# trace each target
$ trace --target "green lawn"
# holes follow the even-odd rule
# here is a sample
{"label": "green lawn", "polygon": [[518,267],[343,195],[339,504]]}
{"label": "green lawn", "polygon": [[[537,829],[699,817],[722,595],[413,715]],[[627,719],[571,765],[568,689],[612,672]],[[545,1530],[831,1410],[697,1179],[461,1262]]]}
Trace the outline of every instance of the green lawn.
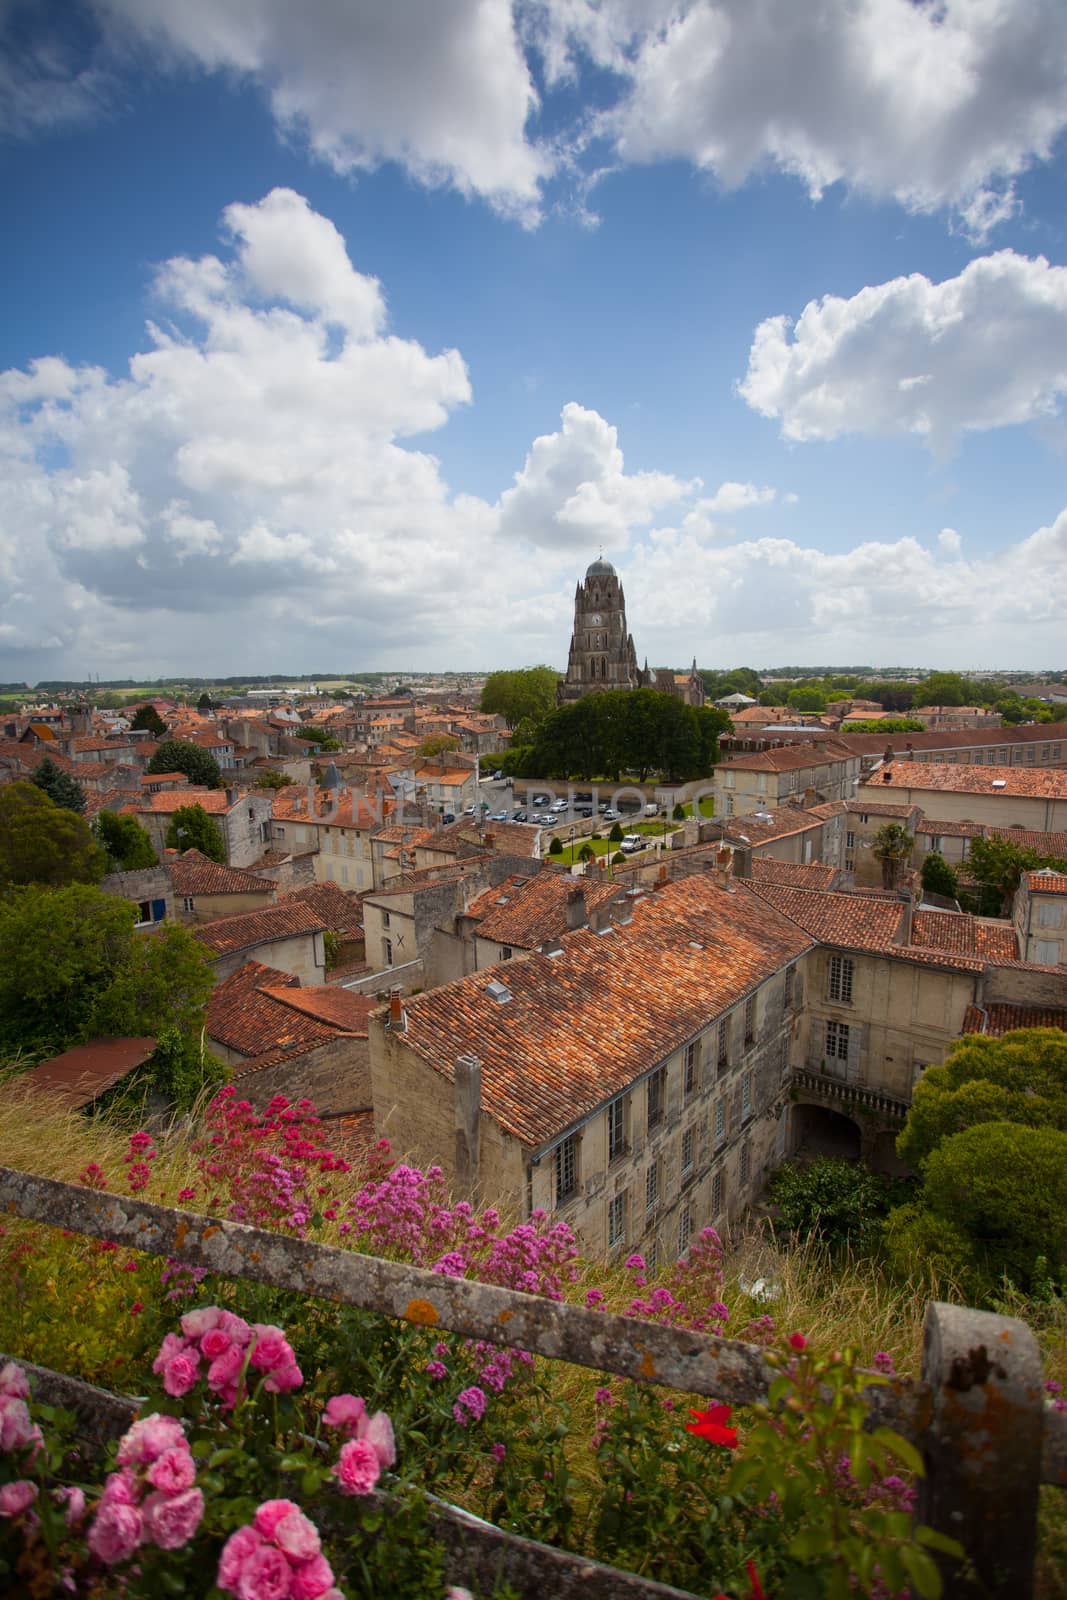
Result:
{"label": "green lawn", "polygon": [[[706,818],[710,818],[714,816],[714,797],[709,795],[703,797],[699,803],[699,812],[702,817]],[[685,804],[683,808],[686,817],[691,817],[693,814],[693,807],[691,802]]]}

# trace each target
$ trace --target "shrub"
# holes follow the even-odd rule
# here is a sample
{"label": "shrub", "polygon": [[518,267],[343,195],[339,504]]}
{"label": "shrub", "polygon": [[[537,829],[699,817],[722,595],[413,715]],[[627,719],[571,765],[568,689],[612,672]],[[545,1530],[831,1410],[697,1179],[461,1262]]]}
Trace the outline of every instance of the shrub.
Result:
{"label": "shrub", "polygon": [[563,846],[561,840],[558,835],[554,835],[549,846],[549,855],[559,855],[563,853]]}
{"label": "shrub", "polygon": [[616,821],[613,825],[608,836],[612,842],[620,842],[624,836],[623,830],[620,823]]}

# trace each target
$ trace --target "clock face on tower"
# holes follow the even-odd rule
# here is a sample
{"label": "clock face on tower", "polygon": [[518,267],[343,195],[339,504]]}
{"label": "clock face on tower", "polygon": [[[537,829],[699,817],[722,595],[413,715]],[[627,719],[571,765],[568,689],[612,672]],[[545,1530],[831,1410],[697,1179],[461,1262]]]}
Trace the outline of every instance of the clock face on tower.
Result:
{"label": "clock face on tower", "polygon": [[599,626],[601,622],[601,616],[598,612],[591,616],[591,622],[593,626]]}

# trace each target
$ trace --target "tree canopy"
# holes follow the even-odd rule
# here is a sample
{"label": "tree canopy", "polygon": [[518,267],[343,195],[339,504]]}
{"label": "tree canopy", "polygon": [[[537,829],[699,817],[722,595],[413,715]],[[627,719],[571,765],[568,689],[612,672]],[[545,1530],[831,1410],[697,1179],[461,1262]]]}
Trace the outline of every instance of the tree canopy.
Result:
{"label": "tree canopy", "polygon": [[458,750],[460,746],[459,739],[452,735],[441,733],[430,734],[423,738],[417,747],[416,753],[420,758],[431,759],[445,753]]}
{"label": "tree canopy", "polygon": [[257,774],[255,787],[260,789],[277,790],[293,784],[295,780],[286,774],[274,769],[263,769]]}
{"label": "tree canopy", "polygon": [[207,814],[202,806],[194,803],[188,806],[180,807],[174,812],[165,837],[165,846],[182,851],[195,848],[210,859],[221,864],[226,863],[226,849],[222,832],[212,817]]}
{"label": "tree canopy", "polygon": [[341,750],[343,746],[341,742],[329,732],[327,728],[314,725],[301,725],[296,731],[296,737],[315,743],[321,752],[333,752]]}
{"label": "tree canopy", "polygon": [[1047,856],[1002,836],[988,838],[974,837],[969,841],[966,862],[966,875],[976,887],[975,909],[981,914],[993,916],[1010,915],[1014,895],[1019,886],[1023,872],[1047,866],[1067,872],[1067,862],[1061,858]]}
{"label": "tree canopy", "polygon": [[187,1033],[202,1026],[204,1008],[213,980],[206,951],[185,928],[167,923],[149,938],[135,933],[136,907],[87,885],[76,884],[61,888],[22,888],[0,902],[0,1040],[5,1046],[60,1050],[98,1035],[156,1035],[171,1027]]}
{"label": "tree canopy", "polygon": [[913,838],[902,824],[890,822],[879,828],[872,842],[872,854],[881,864],[884,889],[893,889],[898,884],[909,859],[914,843]]}
{"label": "tree canopy", "polygon": [[719,757],[718,736],[732,725],[725,711],[712,707],[692,708],[673,696],[645,688],[633,691],[616,690],[587,696],[550,713],[542,723],[533,744],[512,753],[508,765],[517,775],[586,780],[598,777],[619,783],[624,772],[636,774],[642,782],[653,770],[673,781],[709,775]]}
{"label": "tree canopy", "polygon": [[157,864],[158,857],[148,834],[132,815],[118,814],[105,809],[95,819],[94,828],[98,839],[108,854],[110,870],[127,871],[149,868]]}
{"label": "tree canopy", "polygon": [[18,782],[0,787],[0,886],[37,884],[54,886],[97,883],[107,869],[107,860],[84,817],[57,805],[42,789],[29,782]]}
{"label": "tree canopy", "polygon": [[950,864],[940,852],[931,851],[923,859],[921,878],[923,890],[947,898],[954,899],[958,898],[959,886],[957,874]]}
{"label": "tree canopy", "polygon": [[154,706],[146,704],[138,708],[132,720],[131,725],[131,730],[147,730],[156,738],[162,738],[166,731],[166,724]]}
{"label": "tree canopy", "polygon": [[57,806],[80,815],[85,811],[85,795],[76,778],[64,772],[50,756],[45,756],[33,773],[30,781],[47,795]]}
{"label": "tree canopy", "polygon": [[503,716],[511,729],[524,720],[536,726],[552,711],[556,703],[556,690],[559,674],[551,667],[540,665],[530,668],[492,672],[486,679],[480,702],[481,712]]}
{"label": "tree canopy", "polygon": [[185,774],[191,782],[209,788],[216,789],[222,787],[222,780],[219,766],[209,751],[194,743],[177,739],[166,739],[159,747],[148,763],[146,769],[148,774],[179,772]]}
{"label": "tree canopy", "polygon": [[915,1087],[905,1126],[897,1141],[898,1153],[918,1171],[943,1140],[981,1122],[1007,1121],[1067,1131],[1067,1035],[1061,1029],[1017,1029],[998,1038],[970,1034],[955,1045],[942,1064],[928,1068]]}

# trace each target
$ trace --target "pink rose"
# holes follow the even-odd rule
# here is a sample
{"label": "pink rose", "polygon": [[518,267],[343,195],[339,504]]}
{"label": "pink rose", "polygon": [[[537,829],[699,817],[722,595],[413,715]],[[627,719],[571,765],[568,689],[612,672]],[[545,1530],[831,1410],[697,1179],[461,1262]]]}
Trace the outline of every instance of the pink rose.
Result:
{"label": "pink rose", "polygon": [[199,1353],[194,1350],[189,1350],[173,1357],[165,1365],[163,1371],[163,1386],[166,1393],[175,1398],[180,1398],[189,1392],[198,1382]]}
{"label": "pink rose", "polygon": [[[293,1510],[275,1524],[273,1537],[276,1544],[292,1562],[307,1562],[321,1553],[321,1543],[318,1531],[313,1523],[299,1510]],[[332,1581],[332,1576],[325,1587]]]}
{"label": "pink rose", "polygon": [[168,1362],[178,1355],[185,1353],[190,1347],[189,1342],[176,1334],[172,1332],[165,1335],[157,1355],[152,1364],[152,1371],[158,1375],[163,1372]]}
{"label": "pink rose", "polygon": [[183,1546],[193,1537],[203,1517],[204,1507],[203,1495],[199,1489],[191,1488],[176,1494],[169,1494],[159,1491],[148,1496],[143,1507],[145,1539],[165,1550],[175,1550]]}
{"label": "pink rose", "polygon": [[221,1553],[217,1578],[218,1587],[230,1593],[237,1593],[237,1580],[252,1554],[261,1547],[264,1541],[253,1526],[244,1526],[235,1531],[226,1542]]}
{"label": "pink rose", "polygon": [[271,1393],[286,1393],[300,1388],[303,1382],[303,1375],[301,1370],[295,1363],[270,1372],[264,1380],[264,1389]]}
{"label": "pink rose", "polygon": [[244,1350],[239,1344],[232,1344],[222,1354],[212,1361],[208,1369],[207,1378],[210,1388],[217,1390],[226,1385],[235,1383],[239,1377],[244,1365]]}
{"label": "pink rose", "polygon": [[365,1495],[372,1491],[380,1476],[381,1469],[377,1452],[372,1443],[364,1439],[350,1440],[342,1446],[338,1462],[331,1470],[338,1480],[339,1486],[343,1493],[354,1495]]}
{"label": "pink rose", "polygon": [[22,1514],[36,1499],[38,1492],[37,1486],[26,1480],[17,1480],[3,1485],[0,1489],[0,1517],[16,1517]]}
{"label": "pink rose", "polygon": [[262,1503],[255,1512],[254,1525],[256,1531],[263,1539],[274,1540],[275,1530],[281,1522],[294,1513],[301,1514],[298,1506],[289,1499],[273,1499]]}
{"label": "pink rose", "polygon": [[255,1324],[252,1329],[255,1340],[251,1357],[251,1365],[257,1370],[266,1372],[295,1364],[295,1358],[291,1347],[282,1330],[276,1326]]}
{"label": "pink rose", "polygon": [[372,1415],[360,1429],[360,1436],[372,1445],[376,1452],[381,1470],[387,1470],[393,1467],[396,1461],[396,1451],[394,1433],[390,1419],[384,1412],[378,1411]]}
{"label": "pink rose", "polygon": [[131,1506],[137,1506],[140,1491],[136,1480],[132,1472],[127,1466],[118,1472],[110,1474],[106,1479],[100,1502],[100,1508],[106,1505],[117,1504]]}
{"label": "pink rose", "polygon": [[141,1543],[143,1527],[141,1512],[134,1506],[114,1502],[107,1504],[102,1503],[90,1528],[87,1541],[90,1551],[107,1565],[114,1565],[129,1558]]}
{"label": "pink rose", "polygon": [[186,1338],[193,1340],[202,1338],[204,1334],[218,1325],[223,1315],[221,1309],[215,1306],[194,1309],[181,1317],[181,1326]]}
{"label": "pink rose", "polygon": [[200,1340],[200,1350],[205,1359],[213,1361],[224,1354],[231,1347],[231,1341],[229,1336],[223,1329],[216,1327],[207,1331]]}
{"label": "pink rose", "polygon": [[0,1370],[0,1393],[11,1397],[26,1400],[29,1396],[29,1386],[24,1370],[14,1362],[7,1362]]}
{"label": "pink rose", "polygon": [[125,1434],[118,1447],[117,1461],[120,1466],[138,1463],[150,1463],[171,1449],[186,1447],[186,1443],[181,1423],[176,1419],[161,1413],[153,1413],[148,1416],[137,1420]]}
{"label": "pink rose", "polygon": [[292,1592],[290,1566],[284,1555],[271,1545],[263,1543],[249,1557],[238,1576],[236,1591],[239,1600],[287,1600]]}
{"label": "pink rose", "polygon": [[291,1575],[291,1593],[295,1600],[320,1600],[333,1586],[333,1572],[327,1560],[320,1554],[295,1566]]}
{"label": "pink rose", "polygon": [[347,1393],[332,1397],[327,1403],[323,1412],[323,1421],[329,1427],[345,1431],[353,1436],[357,1434],[358,1426],[366,1416],[366,1407],[362,1398]]}
{"label": "pink rose", "polygon": [[196,1467],[188,1447],[168,1450],[154,1461],[148,1470],[148,1478],[153,1487],[168,1494],[176,1494],[192,1487],[195,1481]]}
{"label": "pink rose", "polygon": [[0,1451],[7,1452],[23,1450],[27,1445],[41,1443],[40,1429],[32,1422],[25,1400],[3,1394],[0,1398]]}
{"label": "pink rose", "polygon": [[54,1497],[58,1504],[65,1506],[65,1520],[68,1528],[76,1526],[83,1519],[86,1504],[84,1492],[76,1486],[69,1486],[54,1491]]}
{"label": "pink rose", "polygon": [[251,1340],[251,1329],[248,1323],[242,1318],[228,1311],[220,1311],[218,1324],[234,1343],[239,1344],[243,1349]]}

